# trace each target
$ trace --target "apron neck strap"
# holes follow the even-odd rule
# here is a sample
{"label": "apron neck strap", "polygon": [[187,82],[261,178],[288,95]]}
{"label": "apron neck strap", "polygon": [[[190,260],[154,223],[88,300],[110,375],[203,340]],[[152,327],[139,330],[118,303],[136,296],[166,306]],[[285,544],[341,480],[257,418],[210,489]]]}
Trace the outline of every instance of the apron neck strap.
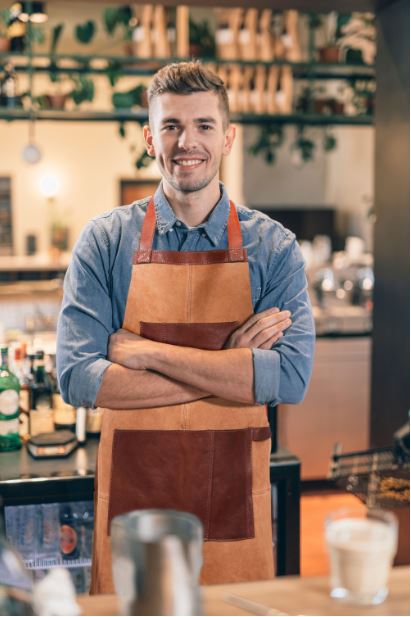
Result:
{"label": "apron neck strap", "polygon": [[[227,223],[228,241],[228,247],[229,261],[232,262],[244,261],[244,255],[242,237],[240,224],[234,203],[230,199],[230,210]],[[139,263],[149,263],[151,259],[153,241],[156,225],[156,216],[154,202],[153,198],[151,198],[147,208],[146,214],[143,223],[141,232],[139,252]]]}

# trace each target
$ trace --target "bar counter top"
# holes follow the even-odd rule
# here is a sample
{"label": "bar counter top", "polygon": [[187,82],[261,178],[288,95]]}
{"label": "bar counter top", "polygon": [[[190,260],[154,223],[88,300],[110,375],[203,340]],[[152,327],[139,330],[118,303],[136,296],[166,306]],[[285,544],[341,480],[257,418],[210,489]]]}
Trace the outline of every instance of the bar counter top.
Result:
{"label": "bar counter top", "polygon": [[20,450],[0,453],[0,495],[8,505],[16,505],[20,503],[38,503],[71,499],[91,499],[93,494],[94,477],[98,443],[98,439],[88,439],[86,446],[80,446],[66,458],[35,459],[29,454],[25,445]]}
{"label": "bar counter top", "polygon": [[[409,615],[409,567],[395,567],[392,572],[389,586],[390,594],[384,602],[377,606],[359,606],[334,600],[329,597],[329,586],[328,577],[280,577],[273,580],[203,587],[203,615],[219,615],[308,615]],[[77,598],[83,615],[119,615],[116,595],[87,596]],[[246,611],[233,604],[237,600],[230,600],[230,596],[250,601],[255,604]]]}

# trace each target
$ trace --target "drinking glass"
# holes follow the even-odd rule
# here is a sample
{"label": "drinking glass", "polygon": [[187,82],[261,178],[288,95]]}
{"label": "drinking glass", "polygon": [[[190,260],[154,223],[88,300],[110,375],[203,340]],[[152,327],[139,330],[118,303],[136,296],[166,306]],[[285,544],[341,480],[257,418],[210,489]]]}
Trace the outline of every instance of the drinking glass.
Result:
{"label": "drinking glass", "polygon": [[397,548],[398,530],[398,523],[392,512],[376,509],[359,508],[341,509],[331,513],[326,517],[325,532],[326,542],[330,560],[330,575],[331,597],[362,605],[374,605],[383,602],[388,594],[388,578]]}

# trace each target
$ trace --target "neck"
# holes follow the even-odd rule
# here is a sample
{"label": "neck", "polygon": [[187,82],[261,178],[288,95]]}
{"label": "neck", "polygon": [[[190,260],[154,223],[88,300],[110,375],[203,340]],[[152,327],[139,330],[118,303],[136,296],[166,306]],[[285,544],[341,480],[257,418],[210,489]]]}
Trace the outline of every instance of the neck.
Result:
{"label": "neck", "polygon": [[207,186],[198,191],[186,193],[175,189],[164,178],[162,184],[164,193],[177,218],[190,227],[194,227],[204,222],[220,199],[220,189],[217,175]]}

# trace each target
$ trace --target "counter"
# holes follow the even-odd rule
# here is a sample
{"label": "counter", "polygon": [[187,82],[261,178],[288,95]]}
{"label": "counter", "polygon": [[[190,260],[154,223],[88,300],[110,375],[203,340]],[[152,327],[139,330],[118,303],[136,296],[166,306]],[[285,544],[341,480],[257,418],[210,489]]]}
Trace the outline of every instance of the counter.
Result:
{"label": "counter", "polygon": [[[98,440],[89,440],[85,446],[78,449],[65,459],[34,460],[28,453],[25,447],[18,451],[7,453],[0,453],[0,496],[5,507],[10,506],[82,501],[92,501],[93,497],[95,466],[98,444]],[[270,463],[270,480],[273,487],[273,496],[275,504],[273,508],[273,524],[276,537],[276,575],[299,574],[300,537],[299,526],[300,468],[298,459],[285,449],[279,449],[272,453]],[[89,560],[91,556],[87,551],[83,557]],[[35,557],[30,557],[31,561],[37,562]],[[25,547],[16,546],[20,551]]]}
{"label": "counter", "polygon": [[95,465],[98,445],[98,440],[91,438],[84,447],[78,447],[68,458],[32,459],[24,445],[20,450],[0,454],[0,494],[6,505],[15,505],[27,503],[43,503],[56,501],[92,499],[94,482]]}
{"label": "counter", "polygon": [[[390,596],[381,604],[374,607],[363,607],[350,605],[331,599],[328,594],[329,586],[327,577],[284,577],[267,581],[203,587],[204,615],[234,615],[269,614],[322,615],[409,615],[409,567],[399,567],[393,569],[390,581]],[[82,615],[118,615],[116,597],[112,595],[100,596],[80,596],[78,600],[82,610]],[[239,596],[268,608],[266,611],[261,610],[250,613],[228,603],[225,598],[230,595]]]}

